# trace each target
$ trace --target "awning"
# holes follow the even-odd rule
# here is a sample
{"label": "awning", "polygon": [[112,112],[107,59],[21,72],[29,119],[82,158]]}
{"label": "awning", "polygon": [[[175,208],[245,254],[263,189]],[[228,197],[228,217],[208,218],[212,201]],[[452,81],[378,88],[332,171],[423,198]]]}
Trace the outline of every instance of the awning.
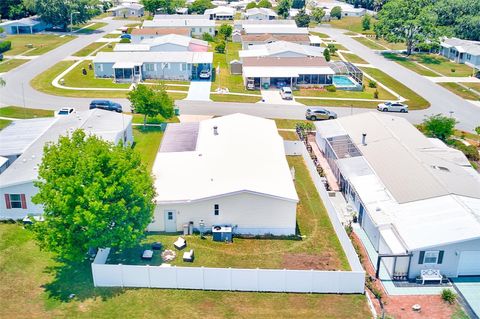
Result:
{"label": "awning", "polygon": [[307,75],[312,74],[331,75],[335,74],[331,68],[327,67],[247,67],[243,66],[243,73],[244,77],[299,77],[300,74],[304,74]]}
{"label": "awning", "polygon": [[135,66],[139,66],[143,64],[139,62],[117,62],[113,65],[113,69],[119,69],[134,68]]}

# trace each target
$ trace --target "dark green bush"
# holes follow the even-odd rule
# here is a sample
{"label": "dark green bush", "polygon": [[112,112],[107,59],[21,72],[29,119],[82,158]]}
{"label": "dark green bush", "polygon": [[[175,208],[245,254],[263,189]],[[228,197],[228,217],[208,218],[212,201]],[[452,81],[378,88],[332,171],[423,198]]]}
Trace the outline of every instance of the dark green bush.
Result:
{"label": "dark green bush", "polygon": [[456,294],[450,289],[443,289],[441,293],[441,298],[445,301],[451,304],[452,304],[455,302],[456,298]]}
{"label": "dark green bush", "polygon": [[325,89],[329,92],[336,92],[336,87],[333,85],[328,85],[324,87],[326,88]]}
{"label": "dark green bush", "polygon": [[6,52],[7,51],[11,49],[11,41],[3,41],[1,42],[0,43],[0,53]]}

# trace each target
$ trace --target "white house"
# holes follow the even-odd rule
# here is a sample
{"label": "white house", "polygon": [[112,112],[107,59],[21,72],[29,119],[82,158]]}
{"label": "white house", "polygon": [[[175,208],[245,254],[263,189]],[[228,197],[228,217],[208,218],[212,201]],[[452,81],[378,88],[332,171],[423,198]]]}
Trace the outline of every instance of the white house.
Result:
{"label": "white house", "polygon": [[107,12],[111,12],[112,16],[115,17],[121,17],[125,18],[132,17],[140,17],[144,16],[144,6],[141,4],[133,2],[125,2],[117,6],[111,8],[107,10]]}
{"label": "white house", "polygon": [[269,43],[258,45],[250,45],[247,50],[243,50],[239,51],[239,58],[252,57],[323,57],[324,48],[307,45],[303,45],[296,43],[284,41],[277,41]]}
{"label": "white house", "polygon": [[326,158],[346,199],[358,214],[358,222],[364,230],[374,248],[382,257],[381,261],[392,278],[416,278],[423,269],[435,269],[449,277],[469,275],[480,275],[480,177],[460,151],[450,148],[439,140],[426,137],[404,118],[372,112],[368,112],[316,124],[316,141]]}
{"label": "white house", "polygon": [[132,116],[101,110],[96,109],[88,111],[75,113],[67,116],[62,116],[36,123],[28,120],[27,124],[38,126],[31,131],[29,136],[23,131],[27,129],[23,120],[16,121],[6,128],[8,134],[0,133],[2,142],[0,146],[2,153],[8,152],[15,153],[12,148],[15,148],[15,136],[20,136],[23,142],[16,145],[22,154],[12,161],[9,167],[0,174],[0,219],[22,219],[28,215],[40,215],[44,212],[42,206],[33,204],[30,199],[38,192],[33,182],[38,179],[38,167],[42,159],[44,145],[49,142],[56,142],[60,136],[66,135],[76,129],[82,129],[88,134],[93,134],[105,140],[115,143],[122,141],[125,145],[133,144],[132,125]]}
{"label": "white house", "polygon": [[137,43],[118,43],[114,49],[115,52],[130,51],[161,52],[189,51],[194,52],[208,52],[208,42],[186,36],[174,34],[166,35],[160,36],[150,39],[145,39]]}
{"label": "white house", "polygon": [[325,12],[325,19],[330,19],[330,13],[332,9],[337,6],[341,8],[341,17],[359,17],[364,16],[366,13],[373,14],[375,13],[370,11],[363,8],[355,8],[355,6],[344,2],[336,1],[315,1],[315,7],[321,7]]}
{"label": "white house", "polygon": [[198,228],[202,222],[207,229],[216,225],[232,225],[234,233],[288,235],[295,234],[296,220],[296,208],[298,199],[292,177],[285,155],[283,140],[279,135],[274,121],[242,114],[234,114],[194,123],[169,124],[166,131],[153,168],[157,195],[154,219],[147,230],[173,232],[182,230],[184,224],[193,223],[194,228]]}
{"label": "white house", "polygon": [[[169,16],[157,16],[152,20],[145,20],[142,26],[144,29],[149,28],[178,29],[187,28],[190,32],[190,36],[194,36],[201,37],[205,32],[215,37],[215,21],[210,20],[202,16],[196,16],[202,18],[192,18],[188,16],[180,15],[173,15]],[[189,18],[182,18],[187,17]]]}
{"label": "white house", "polygon": [[242,49],[247,50],[251,46],[258,45],[262,45],[274,42],[281,41],[290,42],[302,45],[309,45],[311,44],[309,35],[305,34],[289,34],[285,35],[271,34],[266,33],[264,34],[243,34],[239,36],[240,40],[242,44]]}
{"label": "white house", "polygon": [[464,40],[456,38],[445,38],[441,43],[441,47],[440,54],[445,57],[458,63],[463,63],[468,65],[476,69],[478,73],[480,70],[480,41],[474,41]]}
{"label": "white house", "polygon": [[252,8],[245,11],[244,15],[245,19],[250,20],[275,20],[278,16],[272,9],[268,8]]}
{"label": "white house", "polygon": [[214,8],[205,10],[204,14],[208,19],[213,20],[233,20],[236,10],[233,8],[225,6],[219,6]]}
{"label": "white house", "polygon": [[139,43],[146,39],[153,39],[159,37],[166,36],[164,35],[174,34],[186,36],[190,36],[191,32],[189,28],[178,28],[174,29],[170,28],[134,28],[131,32],[131,43]]}
{"label": "white house", "polygon": [[36,16],[31,16],[33,17],[28,17],[16,20],[8,20],[4,22],[0,23],[0,27],[4,29],[7,34],[32,34],[38,32],[44,31],[48,26],[47,24],[43,22],[40,18]]}

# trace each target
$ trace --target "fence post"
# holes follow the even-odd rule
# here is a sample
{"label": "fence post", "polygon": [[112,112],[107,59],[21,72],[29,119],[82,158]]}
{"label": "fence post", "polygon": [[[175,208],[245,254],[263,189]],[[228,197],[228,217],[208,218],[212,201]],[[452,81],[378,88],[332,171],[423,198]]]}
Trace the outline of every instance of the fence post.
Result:
{"label": "fence post", "polygon": [[256,283],[257,293],[259,290],[259,268],[256,268]]}
{"label": "fence post", "polygon": [[96,264],[92,263],[91,264],[92,274],[94,287],[97,287],[96,280],[95,269],[94,265]]}
{"label": "fence post", "polygon": [[285,268],[283,269],[284,279],[284,292],[288,291],[287,290],[287,272]]}
{"label": "fence post", "polygon": [[121,279],[122,289],[124,286],[124,282],[123,269],[123,265],[121,264],[119,264],[120,268]]}
{"label": "fence post", "polygon": [[150,265],[147,264],[146,267],[147,265],[148,282],[148,287],[151,288],[151,284],[150,269]]}
{"label": "fence post", "polygon": [[205,290],[205,275],[204,266],[201,267],[202,271],[202,281],[203,285],[202,286],[202,290]]}
{"label": "fence post", "polygon": [[314,291],[314,270],[312,269],[310,269],[311,279],[311,291],[309,292],[313,293]]}
{"label": "fence post", "polygon": [[228,268],[229,270],[230,286],[230,291],[232,291],[232,287],[233,285],[232,280],[233,282],[232,277],[232,271],[231,267]]}
{"label": "fence post", "polygon": [[175,283],[177,290],[178,288],[178,277],[177,266],[174,266],[175,272]]}

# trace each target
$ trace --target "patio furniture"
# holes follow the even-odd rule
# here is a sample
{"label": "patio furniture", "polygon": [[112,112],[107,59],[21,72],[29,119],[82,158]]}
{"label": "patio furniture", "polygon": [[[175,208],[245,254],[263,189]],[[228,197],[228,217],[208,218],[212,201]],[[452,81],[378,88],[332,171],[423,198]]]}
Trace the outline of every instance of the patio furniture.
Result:
{"label": "patio furniture", "polygon": [[153,250],[144,250],[141,258],[145,260],[151,260],[153,256]]}
{"label": "patio furniture", "polygon": [[425,270],[421,270],[421,274],[420,275],[422,282],[422,284],[425,284],[425,281],[438,281],[441,285],[443,277],[438,269],[423,269]]}
{"label": "patio furniture", "polygon": [[176,248],[179,250],[181,250],[187,246],[187,243],[185,239],[181,237],[177,237],[179,238],[174,242],[175,249]]}
{"label": "patio furniture", "polygon": [[186,252],[183,253],[183,261],[186,262],[193,262],[194,260],[194,251],[192,248],[190,251]]}
{"label": "patio furniture", "polygon": [[166,249],[168,250],[163,251],[161,255],[164,262],[169,262],[175,259],[176,255],[176,252],[172,250]]}
{"label": "patio furniture", "polygon": [[152,250],[161,250],[163,246],[162,244],[158,242],[154,242],[152,245]]}

